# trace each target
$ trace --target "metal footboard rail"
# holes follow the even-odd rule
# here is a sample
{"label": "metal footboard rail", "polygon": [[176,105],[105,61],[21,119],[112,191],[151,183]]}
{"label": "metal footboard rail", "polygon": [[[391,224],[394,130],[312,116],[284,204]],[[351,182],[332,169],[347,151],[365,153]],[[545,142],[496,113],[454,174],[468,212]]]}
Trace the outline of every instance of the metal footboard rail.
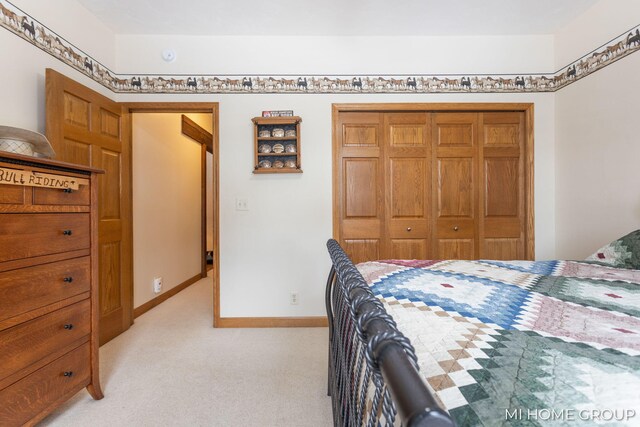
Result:
{"label": "metal footboard rail", "polygon": [[455,426],[448,414],[439,407],[418,371],[417,359],[414,348],[409,341],[397,328],[395,323],[372,292],[362,276],[336,241],[332,239],[326,243],[333,263],[326,287],[326,305],[329,322],[329,368],[328,391],[332,398],[334,426],[394,426],[400,421],[406,427],[444,427]]}

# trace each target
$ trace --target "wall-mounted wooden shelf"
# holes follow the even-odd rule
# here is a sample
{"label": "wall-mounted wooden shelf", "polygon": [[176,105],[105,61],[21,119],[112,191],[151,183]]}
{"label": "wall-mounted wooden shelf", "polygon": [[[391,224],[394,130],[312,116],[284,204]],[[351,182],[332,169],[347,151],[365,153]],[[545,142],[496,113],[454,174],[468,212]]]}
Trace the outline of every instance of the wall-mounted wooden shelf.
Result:
{"label": "wall-mounted wooden shelf", "polygon": [[[288,117],[255,117],[251,120],[254,124],[254,169],[253,173],[259,174],[280,173],[302,173],[301,164],[301,147],[300,124],[302,120],[299,116],[292,116]],[[273,135],[274,130],[281,130],[287,133],[295,133],[296,136],[258,136],[262,133],[268,132],[269,135]],[[285,148],[285,152],[279,153],[272,152],[276,144],[281,144]],[[270,152],[264,152],[259,148],[264,145],[269,146]],[[295,152],[286,151],[292,145]],[[283,167],[276,167],[282,162]],[[290,162],[294,167],[286,165]]]}

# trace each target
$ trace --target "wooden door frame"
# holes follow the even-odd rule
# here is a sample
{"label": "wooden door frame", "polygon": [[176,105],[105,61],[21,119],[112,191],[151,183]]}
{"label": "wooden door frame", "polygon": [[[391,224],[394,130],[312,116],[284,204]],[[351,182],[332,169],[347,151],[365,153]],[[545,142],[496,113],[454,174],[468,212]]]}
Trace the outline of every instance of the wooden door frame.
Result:
{"label": "wooden door frame", "polygon": [[[213,326],[218,328],[220,320],[220,265],[219,242],[219,103],[215,102],[123,102],[122,104],[128,113],[129,119],[132,113],[203,113],[212,114],[212,122],[213,126],[212,133],[213,138],[212,145],[213,164],[212,168],[213,181],[212,185],[213,195],[213,214],[214,218],[213,225],[213,305],[214,309],[213,318]],[[132,133],[132,126],[129,126],[129,132]],[[133,139],[131,134],[130,136],[133,145]],[[207,148],[203,146],[203,151]]]}
{"label": "wooden door frame", "polygon": [[333,103],[332,108],[332,182],[333,238],[339,241],[340,235],[340,229],[339,206],[341,194],[341,189],[337,177],[338,160],[337,155],[339,150],[338,143],[338,135],[339,131],[337,127],[339,114],[345,112],[411,112],[419,111],[440,112],[499,112],[504,111],[523,112],[525,117],[525,133],[524,137],[525,151],[524,155],[525,173],[525,237],[525,259],[535,260],[534,207],[534,103],[528,103]]}

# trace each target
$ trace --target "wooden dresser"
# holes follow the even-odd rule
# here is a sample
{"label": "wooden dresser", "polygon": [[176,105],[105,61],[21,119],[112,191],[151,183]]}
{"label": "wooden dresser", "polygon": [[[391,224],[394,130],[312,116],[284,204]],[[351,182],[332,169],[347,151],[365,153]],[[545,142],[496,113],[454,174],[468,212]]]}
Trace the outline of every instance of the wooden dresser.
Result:
{"label": "wooden dresser", "polygon": [[99,384],[98,361],[98,273],[97,244],[97,169],[0,152],[0,426],[34,425],[85,386],[94,399],[101,399],[103,395]]}

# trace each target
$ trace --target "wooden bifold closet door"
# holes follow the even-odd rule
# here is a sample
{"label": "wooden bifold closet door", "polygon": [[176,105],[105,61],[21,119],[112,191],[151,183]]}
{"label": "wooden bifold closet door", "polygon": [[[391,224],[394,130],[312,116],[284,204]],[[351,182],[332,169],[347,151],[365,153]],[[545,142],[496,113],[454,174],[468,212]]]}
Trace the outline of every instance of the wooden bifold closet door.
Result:
{"label": "wooden bifold closet door", "polygon": [[384,190],[385,196],[384,215],[383,257],[388,258],[390,254],[399,259],[424,259],[429,255],[430,223],[430,177],[429,152],[430,114],[422,112],[414,113],[389,113],[383,115],[383,151],[382,161],[384,169]]}
{"label": "wooden bifold closet door", "polygon": [[334,112],[334,234],[355,262],[379,259],[529,259],[534,255],[527,250],[527,230],[526,225],[528,177],[525,150],[526,117],[523,111],[493,112],[488,111],[450,112],[424,110],[395,112]]}

